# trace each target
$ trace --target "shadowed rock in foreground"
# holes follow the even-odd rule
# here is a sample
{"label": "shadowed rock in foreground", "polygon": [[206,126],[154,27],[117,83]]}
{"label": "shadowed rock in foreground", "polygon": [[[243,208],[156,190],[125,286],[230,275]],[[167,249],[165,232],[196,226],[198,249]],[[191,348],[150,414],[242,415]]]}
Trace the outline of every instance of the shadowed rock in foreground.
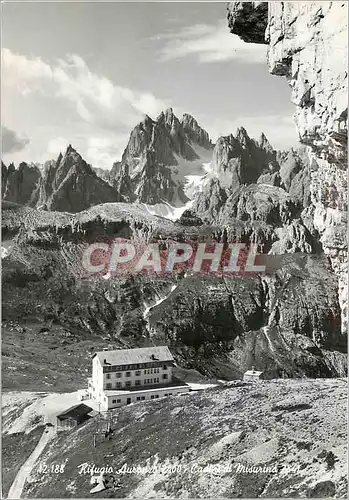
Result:
{"label": "shadowed rock in foreground", "polygon": [[[309,146],[309,155],[316,158],[316,166],[311,173],[310,192],[313,209],[313,223],[320,236],[320,241],[325,252],[329,257],[339,282],[338,287],[342,312],[342,329],[347,330],[348,299],[347,294],[347,199],[347,128],[348,82],[347,62],[348,52],[348,10],[346,2],[276,2],[229,2],[228,7],[228,22],[232,33],[240,36],[247,41],[257,43],[264,43],[264,38],[269,43],[268,56],[269,69],[272,74],[286,77],[292,89],[292,101],[296,106],[295,119],[301,142]],[[244,37],[244,29],[248,35]]]}

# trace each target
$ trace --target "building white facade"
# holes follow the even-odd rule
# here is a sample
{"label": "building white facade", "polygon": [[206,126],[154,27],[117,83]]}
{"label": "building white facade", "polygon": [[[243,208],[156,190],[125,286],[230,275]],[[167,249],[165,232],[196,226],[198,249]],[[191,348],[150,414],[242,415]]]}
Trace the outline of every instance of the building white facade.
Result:
{"label": "building white facade", "polygon": [[246,371],[243,377],[243,380],[246,381],[257,381],[262,380],[264,379],[264,375],[262,371],[256,371],[253,369]]}
{"label": "building white facade", "polygon": [[173,377],[172,371],[174,360],[167,346],[153,347],[119,350],[107,350],[94,353],[92,361],[92,377],[89,381],[88,386],[89,397],[97,401],[101,410],[105,410],[144,400],[149,400],[190,391],[189,386]]}

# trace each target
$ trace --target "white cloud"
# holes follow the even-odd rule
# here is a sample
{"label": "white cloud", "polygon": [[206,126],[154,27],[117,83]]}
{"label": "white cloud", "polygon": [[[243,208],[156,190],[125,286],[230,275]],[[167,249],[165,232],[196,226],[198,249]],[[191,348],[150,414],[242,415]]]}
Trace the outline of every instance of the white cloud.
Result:
{"label": "white cloud", "polygon": [[44,161],[48,158],[56,158],[60,152],[64,153],[70,143],[78,151],[87,162],[93,166],[105,169],[110,169],[115,161],[120,160],[128,140],[128,134],[115,134],[105,132],[104,135],[87,135],[85,136],[72,134],[69,139],[59,136],[48,141],[47,149],[44,154],[41,160]]}
{"label": "white cloud", "polygon": [[2,52],[3,85],[15,88],[24,95],[34,92],[40,92],[47,96],[63,98],[73,105],[79,117],[85,122],[92,123],[104,129],[114,129],[120,126],[133,126],[143,113],[157,114],[169,105],[146,92],[142,92],[116,85],[104,76],[92,72],[82,58],[75,54],[68,55],[63,59],[59,59],[55,65],[51,65],[34,56],[29,57],[14,53],[5,47]]}
{"label": "white cloud", "polygon": [[53,139],[51,139],[48,143],[47,148],[47,152],[49,156],[52,155],[55,157],[60,153],[64,153],[64,152],[67,148],[70,142],[66,139],[62,137],[57,137]]}
{"label": "white cloud", "polygon": [[128,135],[122,135],[106,137],[107,136],[99,137],[90,137],[88,140],[86,154],[86,160],[94,166],[105,169],[110,169],[115,161],[120,160],[128,139]]}
{"label": "white cloud", "polygon": [[43,90],[43,86],[53,79],[52,68],[38,57],[28,58],[26,56],[12,53],[9,49],[3,48],[2,51],[2,67],[3,73],[2,78],[3,84],[15,88],[24,95],[36,90]]}
{"label": "white cloud", "polygon": [[19,137],[15,131],[4,126],[1,126],[2,153],[5,154],[11,153],[18,152],[24,149],[29,142],[28,138]]}
{"label": "white cloud", "polygon": [[230,60],[238,60],[245,63],[266,63],[266,46],[259,44],[251,44],[243,42],[237,35],[230,34],[225,22],[221,22],[216,25],[210,25],[200,24],[183,28],[181,31],[177,31],[170,34],[163,34],[153,38],[154,40],[165,41],[164,45],[159,51],[161,61],[166,61],[184,58],[190,56],[197,56],[200,62],[207,63],[218,62]]}

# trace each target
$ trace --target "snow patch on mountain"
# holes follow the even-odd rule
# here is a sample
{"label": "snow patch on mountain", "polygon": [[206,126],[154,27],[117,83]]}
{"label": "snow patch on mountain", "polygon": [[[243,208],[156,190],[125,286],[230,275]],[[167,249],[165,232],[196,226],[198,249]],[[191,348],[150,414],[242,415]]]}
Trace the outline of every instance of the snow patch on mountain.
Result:
{"label": "snow patch on mountain", "polygon": [[195,196],[201,189],[207,178],[215,174],[213,170],[211,162],[188,162],[182,159],[178,167],[178,174],[181,173],[180,181],[178,181],[179,176],[173,179],[182,184],[184,193],[190,199],[184,204],[179,202],[177,206],[164,201],[162,203],[154,204],[141,204],[149,214],[163,217],[174,221],[179,219],[184,212],[193,206]]}

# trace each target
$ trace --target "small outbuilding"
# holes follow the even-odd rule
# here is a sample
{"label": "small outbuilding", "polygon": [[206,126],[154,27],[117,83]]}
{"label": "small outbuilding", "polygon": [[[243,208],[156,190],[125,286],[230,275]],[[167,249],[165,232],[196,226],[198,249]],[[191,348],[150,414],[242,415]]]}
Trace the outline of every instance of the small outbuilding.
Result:
{"label": "small outbuilding", "polygon": [[87,420],[92,417],[88,414],[94,410],[92,408],[82,403],[71,407],[56,417],[56,424],[57,430],[65,430],[70,429],[76,427],[81,424]]}
{"label": "small outbuilding", "polygon": [[264,380],[264,376],[263,371],[257,371],[253,368],[250,370],[246,371],[243,377],[243,380],[246,381],[255,381]]}

